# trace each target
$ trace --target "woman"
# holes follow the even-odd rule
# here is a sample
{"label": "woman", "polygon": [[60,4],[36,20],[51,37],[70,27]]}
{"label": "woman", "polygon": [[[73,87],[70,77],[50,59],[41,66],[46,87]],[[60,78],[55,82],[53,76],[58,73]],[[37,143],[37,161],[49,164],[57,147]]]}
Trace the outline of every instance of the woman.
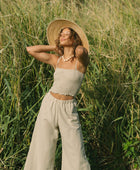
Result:
{"label": "woman", "polygon": [[[42,102],[40,110],[36,121],[34,130],[29,151],[27,157],[25,165],[24,170],[53,170],[54,168],[55,155],[56,143],[57,145],[58,132],[60,131],[62,142],[62,170],[90,170],[90,166],[87,160],[84,149],[83,138],[80,124],[76,106],[77,102],[75,97],[78,92],[85,74],[89,60],[88,55],[89,48],[88,41],[85,34],[80,27],[76,24],[72,22],[67,20],[60,19],[54,21],[49,24],[47,31],[47,37],[50,45],[40,45],[28,47],[27,48],[28,53],[37,59],[44,63],[49,64],[55,69],[54,76],[54,82],[51,88],[44,98]],[[59,55],[46,53],[46,52],[55,51]]]}

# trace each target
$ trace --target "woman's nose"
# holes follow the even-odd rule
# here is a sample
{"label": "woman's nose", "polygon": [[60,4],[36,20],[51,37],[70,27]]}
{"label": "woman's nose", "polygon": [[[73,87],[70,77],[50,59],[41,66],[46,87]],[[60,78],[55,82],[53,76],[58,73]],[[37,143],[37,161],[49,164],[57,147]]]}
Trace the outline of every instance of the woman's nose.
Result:
{"label": "woman's nose", "polygon": [[61,33],[61,37],[65,37],[67,35],[63,33],[62,35]]}
{"label": "woman's nose", "polygon": [[65,35],[63,33],[61,37],[63,37],[64,39]]}

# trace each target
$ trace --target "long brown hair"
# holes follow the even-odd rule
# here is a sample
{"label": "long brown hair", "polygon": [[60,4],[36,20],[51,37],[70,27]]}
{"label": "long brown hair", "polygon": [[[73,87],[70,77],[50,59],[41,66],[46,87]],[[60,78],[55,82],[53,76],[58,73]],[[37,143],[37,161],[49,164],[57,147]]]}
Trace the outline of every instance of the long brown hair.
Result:
{"label": "long brown hair", "polygon": [[[70,40],[73,36],[74,38],[73,48],[74,50],[74,56],[75,54],[75,50],[78,45],[83,45],[81,40],[78,34],[71,28],[67,27],[71,32],[70,36]],[[60,45],[60,38],[62,31],[66,28],[61,29],[61,30],[58,36],[58,37],[55,41],[56,45],[58,49],[58,53],[59,55],[63,55],[64,54],[64,50],[63,46]]]}

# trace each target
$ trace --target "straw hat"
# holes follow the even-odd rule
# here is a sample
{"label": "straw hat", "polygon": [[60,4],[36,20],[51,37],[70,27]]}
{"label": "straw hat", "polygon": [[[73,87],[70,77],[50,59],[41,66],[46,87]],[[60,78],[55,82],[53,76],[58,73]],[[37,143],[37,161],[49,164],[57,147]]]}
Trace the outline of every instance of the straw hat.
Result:
{"label": "straw hat", "polygon": [[55,45],[55,41],[58,37],[59,33],[60,33],[61,29],[68,27],[72,28],[79,36],[83,44],[83,45],[88,51],[89,53],[89,45],[88,40],[83,30],[75,23],[65,19],[57,19],[55,20],[50,23],[49,24],[47,30],[47,38],[50,45]]}

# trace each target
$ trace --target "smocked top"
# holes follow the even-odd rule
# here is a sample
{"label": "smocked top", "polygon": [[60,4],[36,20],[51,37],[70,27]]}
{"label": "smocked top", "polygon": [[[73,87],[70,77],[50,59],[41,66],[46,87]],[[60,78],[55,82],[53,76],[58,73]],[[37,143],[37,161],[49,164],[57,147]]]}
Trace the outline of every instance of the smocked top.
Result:
{"label": "smocked top", "polygon": [[76,58],[75,69],[66,69],[57,67],[59,62],[62,57],[62,56],[58,58],[56,68],[54,74],[54,81],[52,86],[49,91],[52,91],[53,93],[57,93],[65,95],[76,96],[76,95],[78,92],[81,86],[82,81],[84,77],[84,73],[83,73],[78,70],[77,69],[77,60]]}

